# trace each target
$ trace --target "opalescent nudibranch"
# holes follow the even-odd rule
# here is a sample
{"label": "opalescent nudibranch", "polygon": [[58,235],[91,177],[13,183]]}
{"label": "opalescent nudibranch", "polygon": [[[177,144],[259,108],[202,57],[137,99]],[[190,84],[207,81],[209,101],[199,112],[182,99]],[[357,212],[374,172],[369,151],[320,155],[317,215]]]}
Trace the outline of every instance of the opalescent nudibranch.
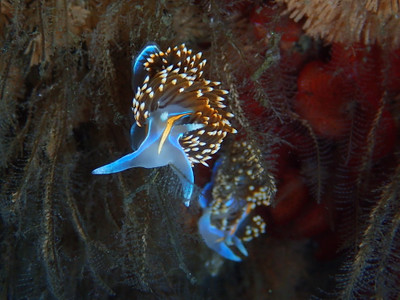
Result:
{"label": "opalescent nudibranch", "polygon": [[265,232],[265,223],[260,215],[256,214],[255,209],[260,206],[268,206],[276,191],[274,179],[265,169],[262,165],[261,152],[250,143],[243,141],[233,143],[229,153],[224,157],[219,159],[214,166],[211,180],[204,188],[199,198],[199,203],[204,211],[198,222],[199,232],[207,246],[226,259],[237,261],[242,261],[239,255],[249,256],[243,242],[247,242]]}
{"label": "opalescent nudibranch", "polygon": [[223,140],[228,133],[237,133],[228,120],[233,114],[224,110],[225,106],[223,102],[228,91],[219,88],[221,83],[203,79],[203,69],[207,60],[201,60],[202,53],[192,54],[192,50],[186,48],[184,44],[162,52],[156,43],[149,43],[136,57],[133,61],[132,66],[133,77],[132,84],[135,95],[132,102],[132,110],[136,121],[131,128],[131,144],[133,152],[111,163],[94,170],[92,174],[110,174],[137,167],[152,168],[171,165],[180,179],[182,186],[186,205],[189,206],[194,184],[194,177],[192,167],[194,163],[201,163],[207,165],[207,160],[218,151]]}

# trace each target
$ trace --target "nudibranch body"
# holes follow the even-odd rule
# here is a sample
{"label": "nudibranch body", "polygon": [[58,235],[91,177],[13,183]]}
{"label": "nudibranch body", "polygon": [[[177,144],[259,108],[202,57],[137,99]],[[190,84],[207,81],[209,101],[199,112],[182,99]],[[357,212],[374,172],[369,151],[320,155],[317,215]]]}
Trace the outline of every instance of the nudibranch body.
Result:
{"label": "nudibranch body", "polygon": [[[260,206],[269,206],[276,191],[274,179],[265,169],[262,165],[261,152],[251,143],[243,141],[233,143],[230,153],[217,161],[213,169],[212,179],[205,187],[199,199],[199,204],[203,209],[203,213],[198,223],[199,231],[207,246],[223,257],[235,261],[241,261],[241,257],[236,254],[249,255],[243,244],[265,232],[265,223],[260,215],[256,213],[255,209]],[[237,254],[229,247],[235,245]]]}
{"label": "nudibranch body", "polygon": [[132,102],[132,109],[135,121],[131,129],[131,145],[134,152],[127,155],[109,164],[94,170],[92,174],[109,174],[136,167],[153,168],[167,165],[171,165],[181,180],[186,206],[188,207],[193,190],[194,178],[192,167],[194,163],[201,163],[207,165],[207,160],[218,151],[223,140],[228,133],[237,133],[228,120],[234,115],[229,112],[225,111],[224,96],[229,92],[219,88],[221,83],[203,79],[203,69],[207,60],[201,60],[202,53],[192,54],[192,50],[186,48],[184,44],[162,52],[155,43],[150,43],[137,55],[132,64],[133,79],[132,84],[135,95]]}

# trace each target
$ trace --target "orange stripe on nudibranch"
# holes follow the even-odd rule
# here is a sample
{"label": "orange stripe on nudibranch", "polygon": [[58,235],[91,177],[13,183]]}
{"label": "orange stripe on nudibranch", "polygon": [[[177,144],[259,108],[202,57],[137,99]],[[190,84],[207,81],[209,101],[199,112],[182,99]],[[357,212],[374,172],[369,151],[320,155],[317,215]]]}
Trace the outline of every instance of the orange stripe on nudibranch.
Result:
{"label": "orange stripe on nudibranch", "polygon": [[135,122],[131,129],[131,144],[134,152],[93,171],[92,174],[106,174],[113,173],[136,167],[152,168],[168,165],[172,165],[181,181],[186,205],[189,205],[194,186],[193,163],[200,163],[207,165],[206,161],[211,158],[210,154],[216,153],[227,134],[236,132],[228,120],[234,115],[224,110],[225,105],[221,103],[229,92],[219,88],[221,83],[203,79],[203,69],[207,60],[199,61],[202,53],[192,54],[192,50],[186,48],[184,44],[168,49],[163,53],[155,43],[150,43],[142,49],[133,61],[132,66],[133,75],[132,84],[134,95],[132,102],[132,110]]}
{"label": "orange stripe on nudibranch", "polygon": [[[139,86],[132,104],[134,108],[139,104],[140,110],[135,110],[134,113],[138,126],[142,126],[146,119],[145,112],[148,111],[150,116],[152,111],[156,111],[160,107],[164,107],[170,105],[178,105],[191,111],[189,116],[188,123],[197,123],[206,125],[203,128],[190,132],[191,135],[199,137],[199,143],[202,143],[198,150],[201,152],[205,149],[210,149],[209,144],[221,144],[227,133],[236,133],[228,119],[232,118],[233,114],[225,110],[226,106],[221,103],[229,92],[219,88],[220,82],[207,80],[202,77],[202,70],[206,64],[206,60],[199,61],[203,54],[201,52],[191,55],[192,51],[183,44],[172,49],[169,48],[166,52],[160,51],[151,58],[151,62],[147,59],[146,69],[149,74],[142,86]],[[191,148],[192,143],[180,143],[188,154],[189,160],[193,163],[204,163],[206,159],[212,158],[206,156],[202,158],[197,157],[185,149]],[[151,87],[152,96],[146,92]],[[204,132],[209,132],[208,136],[202,136]],[[185,141],[186,133],[180,141]]]}

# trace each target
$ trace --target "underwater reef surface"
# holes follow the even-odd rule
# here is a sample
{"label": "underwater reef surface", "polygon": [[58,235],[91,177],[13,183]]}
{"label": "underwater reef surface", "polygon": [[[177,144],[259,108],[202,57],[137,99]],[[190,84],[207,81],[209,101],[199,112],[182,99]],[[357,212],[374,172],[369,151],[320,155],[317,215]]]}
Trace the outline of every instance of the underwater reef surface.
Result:
{"label": "underwater reef surface", "polygon": [[[400,295],[400,177],[399,151],[400,51],[398,47],[398,1],[366,1],[365,25],[384,20],[378,30],[359,26],[355,19],[357,7],[325,7],[324,28],[336,27],[330,34],[313,31],[322,19],[313,0],[308,7],[294,6],[295,1],[174,1],[108,1],[86,0],[19,1],[3,0],[0,4],[0,251],[0,299],[398,299]],[[164,50],[183,44],[208,60],[199,76],[213,80],[225,99],[214,102],[221,114],[235,115],[228,120],[237,133],[228,135],[205,165],[193,164],[195,184],[192,188],[190,206],[185,206],[181,181],[173,165],[154,168],[135,168],[107,176],[92,175],[92,170],[131,152],[141,131],[130,132],[135,116],[132,107],[136,91],[132,90],[132,60],[148,42],[155,42]],[[202,129],[185,111],[170,123],[160,114],[160,119],[168,125],[160,137],[164,144],[167,135]],[[353,27],[331,25],[331,15],[343,16]],[[207,93],[215,87],[206,83]]]}

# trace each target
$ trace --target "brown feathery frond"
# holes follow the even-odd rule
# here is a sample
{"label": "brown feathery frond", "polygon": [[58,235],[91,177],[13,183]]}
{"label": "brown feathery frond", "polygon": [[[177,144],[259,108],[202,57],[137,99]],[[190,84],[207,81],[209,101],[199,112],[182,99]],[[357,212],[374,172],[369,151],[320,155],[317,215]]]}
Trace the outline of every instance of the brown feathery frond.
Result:
{"label": "brown feathery frond", "polygon": [[400,292],[399,268],[400,240],[400,194],[398,183],[400,179],[400,167],[398,166],[395,174],[390,182],[382,190],[381,198],[375,207],[370,213],[366,228],[362,237],[359,248],[354,257],[353,261],[345,263],[342,269],[344,275],[336,277],[339,283],[339,299],[346,299],[367,298],[380,299],[393,299],[397,298]]}

